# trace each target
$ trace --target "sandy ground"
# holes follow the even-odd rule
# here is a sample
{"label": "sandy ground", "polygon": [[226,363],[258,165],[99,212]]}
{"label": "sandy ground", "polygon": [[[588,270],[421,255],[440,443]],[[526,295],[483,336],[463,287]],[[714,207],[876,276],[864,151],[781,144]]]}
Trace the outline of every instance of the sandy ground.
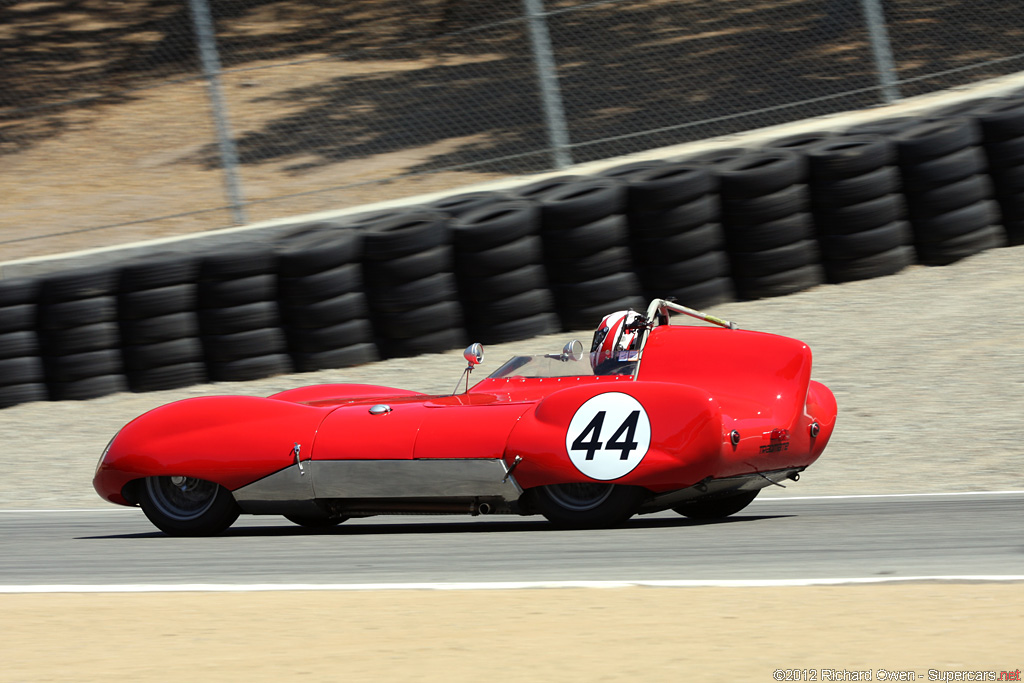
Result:
{"label": "sandy ground", "polygon": [[[248,681],[480,681],[499,676],[516,680],[605,681],[655,681],[892,680],[884,672],[912,672],[905,680],[938,680],[928,672],[1016,671],[1022,666],[1024,584],[902,585],[783,588],[663,588],[567,589],[455,592],[434,591],[232,593],[60,595],[0,595],[3,663],[0,681],[189,680]],[[870,678],[851,678],[847,672],[870,672]],[[774,672],[792,670],[788,679]]]}

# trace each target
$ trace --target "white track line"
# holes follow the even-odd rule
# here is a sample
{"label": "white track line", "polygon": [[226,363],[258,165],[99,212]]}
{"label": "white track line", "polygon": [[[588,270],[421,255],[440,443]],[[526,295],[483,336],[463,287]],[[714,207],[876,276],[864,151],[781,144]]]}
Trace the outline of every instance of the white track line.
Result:
{"label": "white track line", "polygon": [[312,584],[122,584],[100,585],[79,584],[57,585],[0,585],[0,594],[107,593],[245,592],[328,591],[434,590],[447,591],[588,588],[606,589],[636,587],[667,588],[727,587],[731,588],[831,586],[917,582],[952,582],[965,583],[1023,582],[1024,575],[940,575],[936,576],[821,578],[795,579],[708,580],[545,581],[432,583]]}

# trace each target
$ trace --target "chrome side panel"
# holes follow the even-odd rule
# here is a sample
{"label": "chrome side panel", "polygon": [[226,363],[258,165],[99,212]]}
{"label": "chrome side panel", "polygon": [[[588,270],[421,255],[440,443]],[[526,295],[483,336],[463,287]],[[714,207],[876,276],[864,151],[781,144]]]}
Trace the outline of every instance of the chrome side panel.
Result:
{"label": "chrome side panel", "polygon": [[312,478],[309,471],[309,461],[303,461],[304,473],[297,467],[293,465],[238,489],[232,492],[235,499],[244,510],[249,503],[306,500],[313,500]]}
{"label": "chrome side panel", "polygon": [[499,458],[480,459],[358,460],[315,460],[304,463],[313,476],[315,495],[319,499],[358,498],[434,498],[457,497],[498,497],[510,502],[518,499],[523,491],[508,473],[504,461]]}

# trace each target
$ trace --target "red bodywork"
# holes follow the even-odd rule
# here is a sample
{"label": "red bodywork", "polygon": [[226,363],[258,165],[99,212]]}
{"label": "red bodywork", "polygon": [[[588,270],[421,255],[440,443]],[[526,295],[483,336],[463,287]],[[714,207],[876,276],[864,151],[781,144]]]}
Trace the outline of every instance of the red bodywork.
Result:
{"label": "red bodywork", "polygon": [[[305,461],[390,461],[460,459],[502,459],[522,490],[549,484],[593,481],[570,459],[570,422],[587,400],[608,393],[623,394],[636,400],[649,420],[650,436],[647,451],[625,424],[616,433],[582,432],[576,436],[581,448],[594,443],[623,448],[621,458],[640,457],[635,467],[612,483],[640,486],[658,493],[688,488],[707,480],[791,468],[800,470],[817,460],[832,434],[838,408],[828,388],[810,379],[812,354],[806,345],[794,339],[758,332],[691,326],[659,326],[650,331],[636,376],[508,377],[484,379],[462,395],[434,396],[372,385],[320,385],[283,392],[267,398],[231,396],[188,399],[154,409],[126,425],[111,442],[97,470],[94,485],[100,496],[114,503],[133,504],[129,484],[148,476],[181,475],[215,482],[233,491]],[[372,415],[369,406],[386,403],[390,412]],[[595,451],[597,459],[609,457],[605,451]],[[315,480],[308,495],[314,498]]]}

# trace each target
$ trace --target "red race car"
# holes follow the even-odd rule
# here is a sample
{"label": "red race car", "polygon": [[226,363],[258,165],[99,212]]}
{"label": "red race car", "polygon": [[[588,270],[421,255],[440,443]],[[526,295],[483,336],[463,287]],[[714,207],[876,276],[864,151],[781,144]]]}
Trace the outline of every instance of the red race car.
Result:
{"label": "red race car", "polygon": [[[733,323],[663,300],[654,300],[646,312],[622,311],[607,316],[596,331],[589,356],[575,340],[557,354],[514,357],[470,389],[468,374],[484,357],[479,343],[467,348],[466,391],[440,396],[372,385],[328,384],[290,390],[267,397],[222,396],[187,399],[154,409],[124,426],[105,449],[94,477],[94,488],[106,501],[139,506],[157,527],[171,535],[212,535],[227,529],[241,513],[281,515],[306,527],[332,526],[349,518],[391,513],[540,514],[560,526],[591,527],[619,524],[634,515],[671,509],[690,518],[720,518],[742,510],[767,486],[794,479],[820,456],[832,433],[837,415],[836,399],[827,387],[811,379],[811,352],[804,343],[787,337],[737,329]],[[716,325],[668,325],[670,313],[684,313]]]}

